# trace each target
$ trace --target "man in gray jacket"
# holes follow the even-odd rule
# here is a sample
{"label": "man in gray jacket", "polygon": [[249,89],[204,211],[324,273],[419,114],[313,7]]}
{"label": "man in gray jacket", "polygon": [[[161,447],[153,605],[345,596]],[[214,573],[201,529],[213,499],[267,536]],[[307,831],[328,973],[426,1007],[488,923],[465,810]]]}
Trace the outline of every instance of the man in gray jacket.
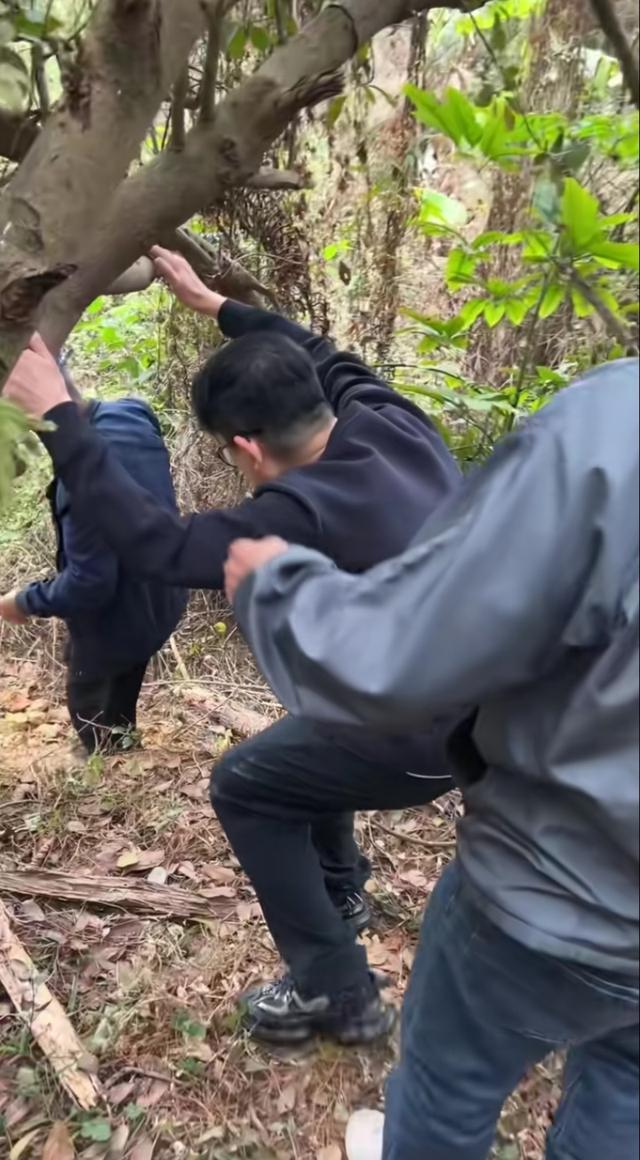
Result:
{"label": "man in gray jacket", "polygon": [[626,360],[599,368],[565,391],[504,443],[443,511],[432,518],[409,551],[359,577],[346,575],[319,554],[271,540],[234,544],[227,566],[228,585],[242,627],[272,687],[290,711],[316,719],[390,729],[423,727],[432,715],[469,703],[479,706],[451,743],[466,810],[459,827],[457,855],[430,900],[405,1010],[402,1059],[388,1091],[383,1153],[385,1160],[485,1160],[502,1104],[527,1069],[555,1049],[568,1049],[564,1096],[548,1139],[547,1160],[634,1160],[638,1148],[638,362]]}

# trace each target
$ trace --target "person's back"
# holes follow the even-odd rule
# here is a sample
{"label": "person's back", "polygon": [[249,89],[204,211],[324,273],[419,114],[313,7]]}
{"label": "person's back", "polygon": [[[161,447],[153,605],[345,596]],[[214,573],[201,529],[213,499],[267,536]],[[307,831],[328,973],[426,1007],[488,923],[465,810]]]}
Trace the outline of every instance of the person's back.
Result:
{"label": "person's back", "polygon": [[[77,513],[61,481],[55,478],[48,492],[57,541],[56,578],[30,583],[14,597],[22,616],[63,618],[69,630],[67,700],[72,723],[87,750],[110,745],[117,735],[135,728],[138,696],[148,661],[162,646],[178,624],[187,600],[184,591],[163,585],[159,580],[141,580],[128,574],[125,561],[119,559],[90,524]],[[144,402],[133,398],[105,402],[93,401],[83,405],[85,420],[104,440],[123,469],[164,510],[177,513],[168,455],[155,414]]]}
{"label": "person's back", "polygon": [[[530,680],[481,705],[471,736],[470,781],[458,765],[468,808],[459,828],[459,858],[464,875],[481,898],[483,908],[500,927],[534,949],[607,969],[634,972],[638,959],[638,698],[639,694],[638,549],[638,404],[637,363],[630,361],[600,368],[561,396],[545,415],[545,435],[555,443],[557,478],[538,489],[539,521],[557,519],[557,495],[576,490],[575,515],[564,552],[585,561],[561,630]],[[563,564],[559,558],[545,581],[563,587]],[[531,633],[545,609],[532,609]]]}
{"label": "person's back", "polygon": [[[185,609],[187,597],[184,590],[166,585],[159,579],[141,579],[128,573],[126,557],[118,559],[118,577],[113,599],[87,629],[94,638],[101,653],[113,666],[137,660],[147,660],[162,647],[176,627]],[[87,408],[89,423],[112,450],[115,456],[132,480],[145,490],[165,511],[177,513],[177,506],[167,450],[156,415],[145,402],[137,398],[123,398],[119,400],[89,403]]]}

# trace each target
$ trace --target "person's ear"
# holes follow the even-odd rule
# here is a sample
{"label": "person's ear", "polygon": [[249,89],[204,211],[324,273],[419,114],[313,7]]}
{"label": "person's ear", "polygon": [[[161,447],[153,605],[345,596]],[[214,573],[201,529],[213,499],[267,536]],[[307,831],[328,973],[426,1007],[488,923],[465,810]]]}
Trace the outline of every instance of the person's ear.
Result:
{"label": "person's ear", "polygon": [[259,468],[263,465],[265,457],[264,450],[259,441],[253,438],[237,435],[232,440],[233,445],[249,457],[254,467]]}

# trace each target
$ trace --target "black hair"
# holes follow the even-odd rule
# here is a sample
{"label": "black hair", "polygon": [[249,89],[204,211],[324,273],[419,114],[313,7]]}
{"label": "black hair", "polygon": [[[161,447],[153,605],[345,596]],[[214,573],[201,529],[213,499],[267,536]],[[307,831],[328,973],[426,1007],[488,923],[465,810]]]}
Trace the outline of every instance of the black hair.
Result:
{"label": "black hair", "polygon": [[211,356],[195,376],[191,390],[193,410],[200,424],[204,429],[229,441],[236,435],[259,437],[273,452],[285,455],[292,452],[312,433],[330,420],[332,413],[321,386],[314,364],[305,350],[283,335],[269,331],[257,331],[231,341]]}

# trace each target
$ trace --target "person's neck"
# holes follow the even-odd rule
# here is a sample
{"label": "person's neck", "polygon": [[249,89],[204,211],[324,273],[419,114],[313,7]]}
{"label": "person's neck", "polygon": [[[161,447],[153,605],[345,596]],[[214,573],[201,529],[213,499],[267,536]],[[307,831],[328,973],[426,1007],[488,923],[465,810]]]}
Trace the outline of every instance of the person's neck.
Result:
{"label": "person's neck", "polygon": [[309,439],[305,446],[290,464],[291,467],[300,467],[309,465],[318,461],[325,452],[329,439],[337,421],[338,420],[334,417],[319,431]]}

